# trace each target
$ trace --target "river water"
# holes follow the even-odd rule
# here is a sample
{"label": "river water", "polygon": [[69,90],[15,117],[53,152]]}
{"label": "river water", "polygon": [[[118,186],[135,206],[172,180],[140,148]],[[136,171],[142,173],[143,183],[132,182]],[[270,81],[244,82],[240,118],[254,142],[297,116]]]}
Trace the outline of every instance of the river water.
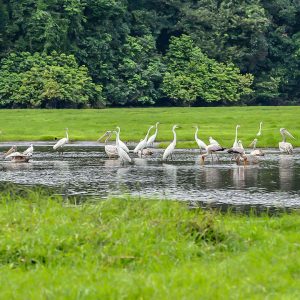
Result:
{"label": "river water", "polygon": [[[68,145],[63,157],[52,151],[52,147],[43,145],[35,148],[34,155],[30,163],[18,164],[0,160],[0,183],[14,183],[29,186],[41,185],[53,188],[59,194],[91,196],[104,198],[114,195],[120,195],[129,194],[157,198],[185,200],[217,205],[260,205],[266,207],[286,207],[291,208],[300,207],[300,152],[298,151],[292,155],[279,154],[278,149],[266,149],[266,155],[258,163],[245,166],[236,164],[230,161],[231,155],[220,155],[220,162],[207,160],[204,165],[200,164],[199,150],[177,150],[172,162],[161,162],[162,151],[157,149],[152,157],[144,159],[138,158],[132,152],[133,163],[129,165],[123,165],[117,160],[109,160],[101,146],[83,145]],[[8,145],[2,145],[0,150],[4,151]]]}

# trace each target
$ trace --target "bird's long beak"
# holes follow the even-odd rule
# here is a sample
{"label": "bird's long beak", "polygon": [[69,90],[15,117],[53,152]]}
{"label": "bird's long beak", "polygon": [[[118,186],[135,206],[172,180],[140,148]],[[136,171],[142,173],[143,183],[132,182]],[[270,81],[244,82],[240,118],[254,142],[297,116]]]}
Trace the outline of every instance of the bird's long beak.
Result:
{"label": "bird's long beak", "polygon": [[108,132],[107,132],[101,136],[97,141],[97,142],[101,141],[104,137],[108,135]]}
{"label": "bird's long beak", "polygon": [[294,139],[295,139],[291,133],[290,133],[286,130],[285,129],[285,134]]}

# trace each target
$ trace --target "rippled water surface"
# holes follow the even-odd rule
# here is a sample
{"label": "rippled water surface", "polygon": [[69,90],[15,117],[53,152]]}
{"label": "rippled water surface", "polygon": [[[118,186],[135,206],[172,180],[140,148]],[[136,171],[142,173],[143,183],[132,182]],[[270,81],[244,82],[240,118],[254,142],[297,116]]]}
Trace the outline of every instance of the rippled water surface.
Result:
{"label": "rippled water surface", "polygon": [[40,185],[52,187],[59,193],[69,194],[94,195],[102,197],[127,193],[138,195],[172,199],[202,201],[206,203],[220,203],[240,205],[246,204],[255,205],[286,207],[300,207],[300,155],[298,151],[292,156],[279,154],[276,149],[268,149],[265,157],[257,164],[245,166],[238,166],[230,160],[230,155],[220,155],[220,162],[205,161],[205,165],[200,165],[199,152],[192,150],[177,150],[174,156],[174,161],[165,163],[161,161],[162,152],[157,150],[151,158],[144,159],[136,158],[132,153],[133,165],[121,165],[118,160],[109,160],[103,151],[104,147],[69,145],[63,157],[51,151],[51,147],[47,146],[35,147],[35,153],[30,163],[18,164],[0,160],[0,182],[10,182],[28,185]]}

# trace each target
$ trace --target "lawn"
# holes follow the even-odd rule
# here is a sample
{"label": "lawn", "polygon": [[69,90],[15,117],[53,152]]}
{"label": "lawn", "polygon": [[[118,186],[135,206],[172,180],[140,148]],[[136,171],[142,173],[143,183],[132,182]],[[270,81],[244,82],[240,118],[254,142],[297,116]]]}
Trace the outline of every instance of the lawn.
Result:
{"label": "lawn", "polygon": [[263,121],[263,133],[258,142],[258,147],[277,147],[281,137],[278,130],[282,127],[286,128],[297,138],[293,142],[293,146],[300,146],[300,125],[298,121],[300,113],[300,107],[220,107],[216,108],[129,108],[94,110],[0,110],[0,141],[33,140],[53,140],[64,136],[64,128],[68,127],[71,141],[81,140],[94,141],[106,130],[112,130],[117,126],[121,126],[121,139],[125,141],[138,141],[145,136],[146,132],[150,125],[160,122],[157,140],[162,142],[161,146],[166,146],[165,142],[174,139],[171,130],[173,123],[182,127],[177,130],[179,147],[196,147],[194,140],[194,125],[200,125],[199,137],[205,141],[212,136],[226,147],[232,146],[234,138],[236,124],[240,124],[239,136],[245,145],[249,144],[258,133],[259,122]]}
{"label": "lawn", "polygon": [[97,202],[88,201],[79,205],[72,201],[48,196],[45,192],[27,192],[22,195],[10,191],[0,193],[0,299],[300,299],[300,217],[299,212],[274,216],[260,215],[247,215],[189,209],[187,204],[173,201],[163,201],[123,198]]}

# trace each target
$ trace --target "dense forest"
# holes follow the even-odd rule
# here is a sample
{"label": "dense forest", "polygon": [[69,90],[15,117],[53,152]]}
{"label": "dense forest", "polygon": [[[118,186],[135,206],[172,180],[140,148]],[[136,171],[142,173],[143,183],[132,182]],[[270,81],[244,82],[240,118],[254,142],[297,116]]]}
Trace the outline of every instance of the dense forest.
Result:
{"label": "dense forest", "polygon": [[23,107],[93,107],[116,106],[173,105],[231,105],[235,104],[252,105],[256,104],[269,105],[300,104],[300,1],[294,0],[110,0],[0,0],[0,107],[10,108]]}

